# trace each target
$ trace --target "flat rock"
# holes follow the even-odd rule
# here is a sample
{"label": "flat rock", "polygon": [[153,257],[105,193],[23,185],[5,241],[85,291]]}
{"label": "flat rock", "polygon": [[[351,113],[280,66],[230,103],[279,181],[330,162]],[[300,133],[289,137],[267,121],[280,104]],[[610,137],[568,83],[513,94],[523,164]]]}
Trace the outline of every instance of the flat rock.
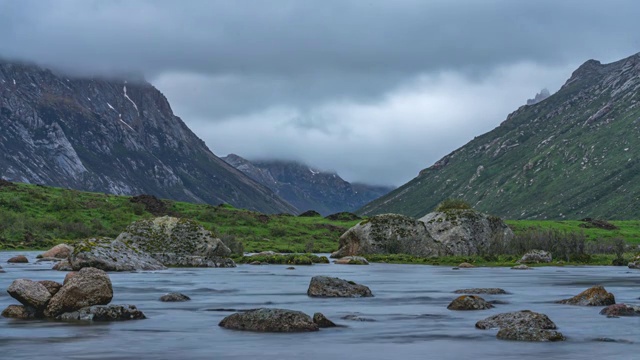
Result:
{"label": "flat rock", "polygon": [[511,267],[511,269],[516,270],[530,270],[534,269],[526,265],[522,264],[520,265],[519,265]]}
{"label": "flat rock", "polygon": [[94,268],[83,268],[67,281],[63,285],[59,291],[52,297],[47,306],[45,313],[46,317],[54,318],[64,313],[73,312],[83,308],[98,305],[107,305],[113,299],[113,292],[111,280],[107,274],[102,270]]}
{"label": "flat rock", "polygon": [[544,263],[549,263],[552,261],[552,257],[551,253],[543,250],[531,250],[523,255],[521,259],[517,262],[521,264]]}
{"label": "flat rock", "polygon": [[47,251],[43,253],[38,256],[40,258],[66,259],[70,256],[73,251],[73,247],[69,245],[65,244],[58,244]]}
{"label": "flat rock", "polygon": [[551,321],[547,315],[530,311],[530,310],[519,311],[499,314],[491,316],[483,320],[479,321],[475,324],[476,328],[481,329],[502,328],[514,326],[520,328],[528,328],[526,327],[544,329],[557,329],[556,325]]}
{"label": "flat rock", "polygon": [[23,305],[34,308],[40,312],[44,310],[52,296],[47,288],[43,284],[27,279],[18,279],[13,281],[7,290],[10,296],[17,300]]}
{"label": "flat rock", "polygon": [[136,306],[132,305],[94,305],[96,306],[85,307],[73,312],[64,313],[56,317],[57,320],[68,321],[114,321],[133,320],[146,319],[146,317],[142,311],[138,310]]}
{"label": "flat rock", "polygon": [[455,290],[454,293],[461,294],[486,294],[491,295],[508,294],[504,289],[498,288],[472,288],[468,289],[463,289]]}
{"label": "flat rock", "polygon": [[263,308],[235,313],[224,318],[219,324],[219,326],[229,329],[237,330],[263,332],[300,332],[319,331],[319,326],[313,322],[312,318],[303,312],[283,309],[274,309]]}
{"label": "flat rock", "polygon": [[559,331],[530,327],[525,327],[511,326],[509,327],[501,328],[496,335],[497,338],[503,340],[523,341],[538,342],[547,342],[564,341],[565,337]]}
{"label": "flat rock", "polygon": [[186,295],[179,293],[169,293],[160,297],[159,300],[163,302],[183,302],[191,300],[191,298]]}
{"label": "flat rock", "polygon": [[447,307],[447,309],[452,310],[483,310],[490,309],[494,307],[493,305],[487,302],[482,298],[478,296],[474,295],[462,295],[452,301]]}
{"label": "flat rock", "polygon": [[7,263],[27,263],[29,262],[26,256],[22,255],[16,255],[18,256],[11,257],[11,258],[7,260]]}
{"label": "flat rock", "polygon": [[340,319],[352,321],[367,322],[375,322],[376,320],[371,318],[363,317],[356,314],[351,314],[340,317],[342,318]]}
{"label": "flat rock", "polygon": [[36,309],[32,307],[21,305],[10,305],[2,311],[1,316],[8,318],[12,318],[25,320],[29,320],[38,318]]}
{"label": "flat rock", "polygon": [[558,301],[556,303],[565,304],[583,306],[604,306],[611,305],[615,304],[615,298],[613,294],[606,291],[606,289],[602,286],[595,286],[590,288],[571,298]]}
{"label": "flat rock", "polygon": [[321,276],[314,276],[311,280],[307,293],[311,297],[372,297],[373,295],[371,291],[367,286],[356,284],[355,282],[333,277]]}
{"label": "flat rock", "polygon": [[326,317],[324,314],[320,313],[315,313],[313,316],[313,322],[318,325],[319,328],[325,328],[336,327],[337,325]]}
{"label": "flat rock", "polygon": [[601,315],[605,315],[608,317],[617,317],[636,316],[640,316],[640,306],[635,306],[624,304],[613,304],[615,305],[610,305],[602,309],[600,312]]}

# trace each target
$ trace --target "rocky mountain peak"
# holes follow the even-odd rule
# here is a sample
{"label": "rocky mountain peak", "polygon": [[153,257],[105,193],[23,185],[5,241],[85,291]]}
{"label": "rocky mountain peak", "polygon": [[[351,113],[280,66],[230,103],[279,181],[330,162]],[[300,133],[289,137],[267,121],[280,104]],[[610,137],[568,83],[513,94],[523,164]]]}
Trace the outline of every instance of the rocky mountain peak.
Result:
{"label": "rocky mountain peak", "polygon": [[546,99],[550,96],[550,93],[548,89],[544,88],[538,93],[537,93],[533,99],[528,99],[527,101],[527,105],[533,105],[538,103]]}

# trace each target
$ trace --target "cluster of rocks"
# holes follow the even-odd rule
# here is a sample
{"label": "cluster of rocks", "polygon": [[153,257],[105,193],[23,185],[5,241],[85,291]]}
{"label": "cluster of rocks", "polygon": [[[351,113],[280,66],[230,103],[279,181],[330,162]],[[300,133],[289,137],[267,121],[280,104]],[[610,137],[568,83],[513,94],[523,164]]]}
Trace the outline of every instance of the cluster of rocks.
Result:
{"label": "cluster of rocks", "polygon": [[50,280],[36,281],[25,279],[18,279],[12,282],[7,291],[9,295],[21,303],[21,305],[10,305],[2,312],[2,316],[10,318],[25,319],[85,320],[100,321],[106,321],[140,319],[144,319],[145,315],[133,305],[109,305],[113,297],[113,290],[110,278],[104,271],[94,268],[84,268],[76,273],[69,273],[62,284]]}
{"label": "cluster of rocks", "polygon": [[556,330],[557,326],[546,315],[526,310],[498,314],[477,322],[475,326],[479,329],[486,329],[499,328],[496,338],[503,340],[532,341],[561,341],[565,340],[564,335]]}

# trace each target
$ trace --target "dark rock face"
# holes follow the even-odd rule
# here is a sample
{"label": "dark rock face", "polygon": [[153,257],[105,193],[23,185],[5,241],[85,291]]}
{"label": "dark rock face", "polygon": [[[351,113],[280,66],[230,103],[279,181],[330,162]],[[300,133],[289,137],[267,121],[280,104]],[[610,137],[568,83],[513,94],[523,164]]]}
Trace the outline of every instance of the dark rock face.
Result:
{"label": "dark rock face", "polygon": [[283,309],[272,309],[262,308],[244,312],[236,313],[226,317],[218,325],[228,329],[261,332],[300,332],[319,331],[319,326],[313,322],[312,318],[302,312]]}
{"label": "dark rock face", "polygon": [[496,335],[498,339],[505,340],[540,342],[547,342],[564,341],[565,339],[564,335],[558,331],[527,327],[523,328],[512,326],[510,327],[501,328]]}
{"label": "dark rock face", "polygon": [[354,282],[333,277],[319,276],[314,276],[311,280],[307,293],[311,297],[372,297],[373,295],[370,289],[366,286],[357,284]]}
{"label": "dark rock face", "polygon": [[27,263],[29,262],[27,258],[23,255],[17,255],[7,260],[7,263]]}
{"label": "dark rock face", "polygon": [[587,214],[593,218],[630,219],[640,218],[640,207],[629,208],[624,197],[611,198],[614,188],[617,194],[640,194],[640,163],[629,154],[640,147],[638,120],[640,111],[636,104],[640,99],[637,87],[640,83],[640,54],[635,55],[609,64],[604,64],[591,60],[574,72],[561,89],[546,100],[531,106],[523,106],[511,113],[499,127],[476,138],[420,172],[418,176],[399,188],[361,208],[356,213],[369,216],[386,213],[397,213],[414,217],[422,216],[436,207],[439,202],[448,197],[462,198],[480,211],[511,219],[581,219]]}
{"label": "dark rock face", "polygon": [[[353,211],[372,200],[385,194],[392,190],[392,187],[382,186],[374,186],[362,184],[352,184],[342,179],[338,174],[317,170],[300,163],[284,161],[249,161],[233,153],[222,159],[258,182],[268,187],[281,197],[300,210],[313,209],[323,216],[340,212]],[[354,218],[341,218],[336,220],[354,220]]]}
{"label": "dark rock face", "polygon": [[1,316],[7,318],[11,318],[25,320],[30,320],[38,318],[37,310],[31,307],[22,305],[10,305],[2,311]]}
{"label": "dark rock face", "polygon": [[517,262],[522,264],[543,263],[550,263],[552,260],[552,256],[549,252],[542,250],[532,250],[523,255],[521,259]]}
{"label": "dark rock face", "polygon": [[96,306],[85,307],[76,311],[64,313],[56,317],[57,320],[70,321],[112,321],[135,320],[146,319],[146,317],[142,311],[138,310],[136,306],[132,305],[94,305]]}
{"label": "dark rock face", "polygon": [[615,298],[613,294],[606,291],[605,287],[599,286],[595,286],[590,288],[571,298],[557,301],[557,303],[573,305],[584,306],[604,306],[611,305],[615,304]]}
{"label": "dark rock face", "polygon": [[494,306],[486,301],[482,298],[478,296],[474,295],[462,295],[451,302],[447,307],[447,309],[452,310],[484,310],[493,308]]}
{"label": "dark rock face", "polygon": [[81,269],[90,267],[100,269],[106,271],[124,271],[147,270],[161,270],[166,268],[163,264],[146,253],[140,250],[133,244],[126,244],[120,241],[107,238],[93,238],[82,241],[76,245],[76,249],[70,257],[69,261],[72,269],[76,271]]}
{"label": "dark rock face", "polygon": [[313,316],[313,322],[318,325],[319,328],[325,328],[336,327],[337,325],[326,317],[324,314],[320,313],[315,313]]}
{"label": "dark rock face", "polygon": [[605,315],[608,317],[615,317],[636,316],[640,316],[640,306],[633,306],[625,304],[614,304],[603,308],[600,312],[601,315]]}
{"label": "dark rock face", "polygon": [[1,176],[8,180],[125,195],[148,194],[170,199],[211,204],[229,203],[235,206],[270,213],[286,212],[295,213],[297,209],[280,198],[266,187],[254,181],[214,155],[207,147],[172,111],[167,99],[151,85],[143,81],[129,82],[119,80],[66,78],[35,66],[0,61],[0,154],[5,154],[0,159]]}
{"label": "dark rock face", "polygon": [[189,296],[179,293],[169,293],[162,296],[161,296],[159,300],[163,302],[182,302],[191,300]]}
{"label": "dark rock face", "polygon": [[54,318],[64,313],[71,312],[95,305],[107,305],[113,299],[113,291],[111,282],[108,275],[104,271],[93,268],[83,268],[67,281],[63,285],[61,289],[50,300],[45,311],[47,317]]}
{"label": "dark rock face", "polygon": [[493,295],[504,294],[508,294],[504,289],[498,288],[472,288],[470,289],[461,289],[454,291],[454,293],[461,294],[486,294]]}
{"label": "dark rock face", "polygon": [[477,322],[475,326],[479,329],[504,328],[514,326],[520,328],[557,329],[556,324],[551,321],[546,315],[526,310],[516,312],[504,313],[491,316],[483,320]]}
{"label": "dark rock face", "polygon": [[19,280],[14,280],[7,290],[9,295],[27,307],[35,308],[37,311],[42,312],[47,305],[52,296],[48,289],[43,284],[27,279],[17,279]]}

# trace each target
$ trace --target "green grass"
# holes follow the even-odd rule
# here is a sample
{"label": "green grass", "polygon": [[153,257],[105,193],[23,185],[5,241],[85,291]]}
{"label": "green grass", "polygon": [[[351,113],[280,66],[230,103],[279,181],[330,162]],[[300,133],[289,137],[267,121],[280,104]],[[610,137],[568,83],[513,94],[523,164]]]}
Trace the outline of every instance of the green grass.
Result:
{"label": "green grass", "polygon": [[[155,217],[142,205],[129,202],[130,197],[110,195],[15,183],[15,187],[0,187],[0,249],[45,249],[62,242],[72,242],[79,239],[96,236],[117,237],[131,222],[141,219]],[[218,236],[231,235],[243,243],[245,251],[254,252],[269,250],[280,252],[330,252],[336,250],[337,240],[341,234],[359,221],[332,221],[319,217],[297,217],[289,215],[266,215],[255,212],[234,208],[228,205],[216,206],[170,201],[166,200],[170,215],[194,219]]]}
{"label": "green grass", "polygon": [[640,220],[609,221],[620,229],[616,230],[608,230],[596,228],[584,228],[579,226],[584,222],[576,220],[564,220],[560,221],[548,220],[507,220],[506,222],[516,234],[530,230],[541,229],[550,229],[559,230],[565,232],[583,232],[588,240],[622,238],[629,244],[640,244]]}
{"label": "green grass", "polygon": [[288,254],[286,255],[265,255],[243,256],[235,257],[233,258],[236,263],[245,264],[256,262],[271,264],[303,265],[322,264],[328,264],[329,262],[328,258],[324,256],[318,256],[311,254]]}
{"label": "green grass", "polygon": [[[372,263],[414,264],[457,266],[462,263],[466,262],[478,267],[510,267],[515,266],[520,258],[519,256],[502,255],[493,257],[488,259],[478,256],[450,256],[434,258],[417,257],[401,254],[395,254],[393,255],[366,255],[367,260]],[[552,261],[551,263],[537,264],[527,264],[531,267],[554,266],[577,265],[612,265],[616,255],[602,254],[595,254],[588,257],[581,261]],[[634,254],[628,253],[625,256],[625,264],[632,259]]]}

